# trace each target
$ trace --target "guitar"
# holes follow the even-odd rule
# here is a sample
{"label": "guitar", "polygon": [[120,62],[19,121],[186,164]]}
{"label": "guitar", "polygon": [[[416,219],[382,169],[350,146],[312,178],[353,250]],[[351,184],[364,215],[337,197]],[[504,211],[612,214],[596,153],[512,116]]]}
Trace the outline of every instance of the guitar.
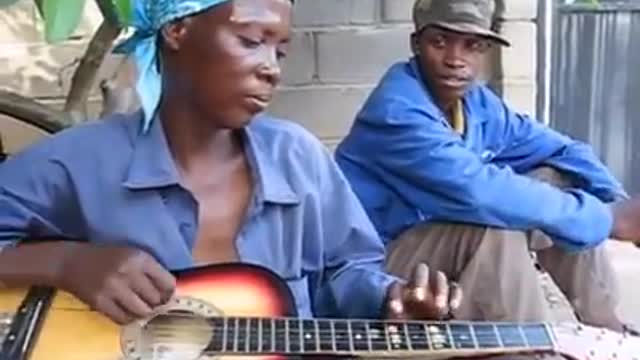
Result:
{"label": "guitar", "polygon": [[245,358],[271,360],[310,355],[317,358],[338,357],[443,359],[473,357],[482,355],[544,353],[562,354],[577,360],[590,359],[638,360],[640,355],[640,339],[580,325],[524,324],[473,322],[457,322],[386,321],[346,319],[296,319],[292,295],[285,282],[269,270],[251,265],[226,264],[191,269],[175,273],[177,278],[176,297],[149,318],[121,327],[86,306],[70,294],[52,289],[6,290],[0,293],[0,360],[161,360],[232,359]]}

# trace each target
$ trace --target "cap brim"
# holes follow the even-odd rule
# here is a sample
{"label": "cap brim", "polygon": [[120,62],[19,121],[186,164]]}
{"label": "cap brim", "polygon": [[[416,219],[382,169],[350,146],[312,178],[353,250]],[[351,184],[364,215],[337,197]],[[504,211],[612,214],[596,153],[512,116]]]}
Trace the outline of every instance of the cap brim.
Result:
{"label": "cap brim", "polygon": [[482,36],[491,39],[504,46],[510,47],[511,45],[509,41],[505,38],[495,32],[479,26],[473,24],[465,23],[458,23],[434,22],[426,25],[429,26],[435,26],[439,27],[456,32],[467,34],[472,34]]}

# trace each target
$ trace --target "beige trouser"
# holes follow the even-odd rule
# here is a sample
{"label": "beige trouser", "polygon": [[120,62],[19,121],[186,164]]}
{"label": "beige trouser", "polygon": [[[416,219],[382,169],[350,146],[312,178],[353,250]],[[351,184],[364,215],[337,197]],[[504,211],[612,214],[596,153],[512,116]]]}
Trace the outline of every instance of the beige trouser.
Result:
{"label": "beige trouser", "polygon": [[[432,269],[444,272],[451,280],[459,283],[463,290],[464,300],[461,306],[454,314],[456,319],[465,320],[508,321],[552,321],[531,252],[535,251],[539,263],[551,276],[573,306],[578,317],[583,323],[622,331],[622,323],[617,311],[618,300],[616,278],[604,246],[578,253],[569,253],[554,245],[547,236],[538,231],[528,232],[511,231],[464,224],[440,223],[416,225],[391,242],[388,250],[387,269],[393,274],[407,278],[417,263],[424,262]],[[555,171],[545,168],[530,174],[535,178],[565,187],[567,182]]]}

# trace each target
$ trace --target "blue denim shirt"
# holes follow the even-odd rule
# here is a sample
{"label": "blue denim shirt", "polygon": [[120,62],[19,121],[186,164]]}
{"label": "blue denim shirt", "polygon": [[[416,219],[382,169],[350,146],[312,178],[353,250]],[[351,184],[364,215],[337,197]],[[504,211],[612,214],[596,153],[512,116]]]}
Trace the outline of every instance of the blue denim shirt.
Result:
{"label": "blue denim shirt", "polygon": [[[21,239],[42,238],[86,239],[95,243],[132,245],[147,250],[169,269],[181,269],[193,266],[192,249],[197,233],[197,205],[192,195],[181,186],[179,176],[169,151],[161,122],[157,120],[145,136],[140,132],[142,116],[138,114],[122,115],[74,127],[31,147],[0,165],[0,241],[7,243]],[[379,317],[387,287],[394,279],[382,271],[384,247],[348,183],[321,143],[298,125],[261,116],[244,130],[249,162],[256,182],[249,214],[236,242],[241,261],[268,267],[285,279],[293,292],[299,313],[303,317],[320,316]]]}
{"label": "blue denim shirt", "polygon": [[[475,84],[464,97],[463,105],[467,129],[463,136],[453,131],[446,118],[436,105],[421,79],[419,67],[415,58],[391,67],[360,110],[350,132],[336,150],[336,158],[384,241],[389,242],[406,229],[420,222],[439,221],[463,222],[517,230],[540,229],[549,235],[559,244],[572,251],[595,246],[608,237],[612,226],[612,216],[607,202],[627,197],[620,184],[597,158],[590,147],[561,134],[522,114],[516,113],[486,87]],[[549,165],[573,174],[579,186],[564,191],[521,175],[541,165]]]}

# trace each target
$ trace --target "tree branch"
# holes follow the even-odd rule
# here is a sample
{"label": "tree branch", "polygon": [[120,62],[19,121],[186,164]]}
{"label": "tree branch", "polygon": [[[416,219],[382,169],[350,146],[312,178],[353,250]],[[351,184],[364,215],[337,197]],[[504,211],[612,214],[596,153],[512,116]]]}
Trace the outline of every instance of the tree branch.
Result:
{"label": "tree branch", "polygon": [[4,114],[41,129],[50,133],[58,131],[64,128],[64,114],[48,106],[42,104],[32,99],[13,92],[0,89],[0,114]]}
{"label": "tree branch", "polygon": [[71,122],[75,124],[83,121],[87,118],[86,104],[92,88],[95,83],[100,68],[107,54],[122,30],[119,25],[112,23],[108,20],[104,20],[92,38],[83,57],[80,62],[73,76],[69,93],[66,100],[64,110]]}

